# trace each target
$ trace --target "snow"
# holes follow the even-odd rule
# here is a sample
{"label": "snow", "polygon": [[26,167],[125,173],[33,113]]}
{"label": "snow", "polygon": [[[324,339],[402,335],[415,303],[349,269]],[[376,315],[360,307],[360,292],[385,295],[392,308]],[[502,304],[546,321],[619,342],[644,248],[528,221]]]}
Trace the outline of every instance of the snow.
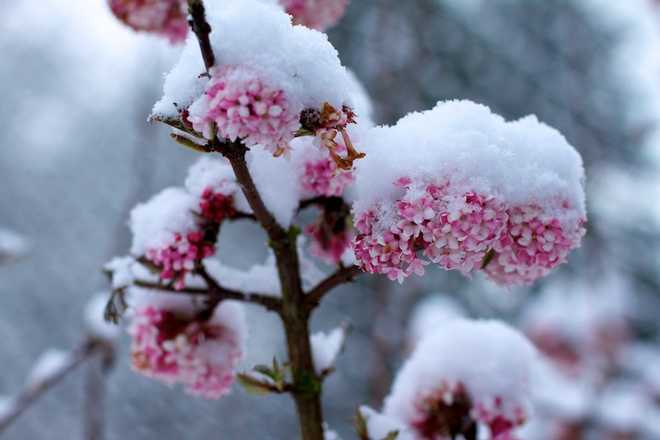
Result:
{"label": "snow", "polygon": [[399,440],[416,440],[415,436],[410,432],[406,428],[399,420],[379,413],[372,409],[366,406],[361,406],[359,410],[362,416],[366,421],[369,440],[384,440],[391,432],[400,432],[396,439]]}
{"label": "snow", "polygon": [[605,279],[587,284],[564,282],[556,282],[545,287],[537,298],[528,305],[521,317],[522,327],[530,332],[547,330],[562,336],[573,342],[582,346],[593,344],[593,339],[603,328],[613,328],[617,325],[624,326],[626,318],[630,313],[629,287],[619,278],[609,274]]}
{"label": "snow", "polygon": [[[559,132],[540,122],[533,115],[510,123],[491,112],[489,108],[469,101],[442,101],[432,110],[419,113],[412,113],[400,120],[395,126],[374,128],[364,135],[360,146],[368,156],[357,163],[356,182],[357,201],[354,206],[357,213],[363,212],[380,200],[395,200],[402,190],[393,185],[396,180],[403,177],[413,177],[444,180],[448,179],[478,193],[497,196],[499,200],[511,206],[542,202],[547,214],[569,223],[585,217],[584,171],[581,157]],[[568,202],[573,209],[563,209],[560,202]],[[555,207],[547,206],[551,200]]]}
{"label": "snow", "polygon": [[116,339],[119,335],[120,331],[120,327],[111,323],[108,323],[104,318],[104,312],[109,296],[109,292],[103,292],[95,295],[88,303],[85,308],[84,314],[87,331],[94,337],[110,341]]}
{"label": "snow", "polygon": [[465,310],[456,301],[452,299],[446,294],[440,293],[431,295],[416,306],[411,317],[408,328],[408,337],[411,346],[414,346],[426,336],[431,336],[441,329],[446,323],[456,319],[464,318],[466,314]]}
{"label": "snow", "polygon": [[444,384],[462,384],[473,401],[490,406],[498,397],[502,402],[501,410],[508,413],[520,408],[528,412],[532,369],[536,359],[535,349],[527,339],[511,327],[496,321],[480,321],[454,320],[439,328],[437,332],[421,341],[415,351],[397,375],[390,394],[385,401],[384,414],[396,417],[403,421],[410,421],[415,418],[417,410],[416,404],[419,397],[434,391]]}
{"label": "snow", "polygon": [[347,329],[344,327],[339,327],[327,333],[323,332],[317,332],[311,336],[312,351],[315,368],[318,375],[322,375],[323,373],[333,369],[337,358],[344,346],[347,336]]}
{"label": "snow", "polygon": [[104,265],[104,270],[111,274],[111,286],[113,290],[125,288],[131,285],[135,280],[135,274],[133,270],[134,266],[138,264],[133,257],[128,256],[126,257],[116,257]]}
{"label": "snow", "polygon": [[[303,107],[320,108],[325,101],[337,108],[345,104],[350,104],[351,81],[346,70],[341,64],[336,51],[329,42],[325,34],[300,26],[293,26],[290,18],[279,6],[255,0],[227,0],[220,2],[207,2],[207,18],[214,31],[210,36],[218,67],[244,65],[260,71],[265,78],[285,92],[288,98]],[[163,96],[153,109],[153,116],[177,117],[177,108],[186,108],[202,95],[207,79],[199,75],[205,70],[197,41],[192,34],[188,39],[178,63],[166,77]]]}
{"label": "snow", "polygon": [[609,385],[599,398],[598,405],[598,418],[606,425],[614,430],[627,433],[633,433],[637,432],[645,425],[646,417],[652,407],[652,403],[643,390],[636,384],[624,382],[616,382]]}
{"label": "snow", "polygon": [[18,257],[23,255],[28,251],[29,245],[26,239],[20,235],[7,229],[0,228],[0,259],[7,257]]}
{"label": "snow", "polygon": [[591,382],[570,379],[547,361],[540,361],[535,371],[532,390],[534,405],[539,407],[545,413],[549,412],[566,420],[580,420],[584,417],[588,416],[596,400]]}
{"label": "snow", "polygon": [[149,201],[134,208],[130,218],[130,227],[133,234],[133,242],[131,248],[131,253],[136,256],[145,255],[148,250],[164,248],[171,244],[176,233],[185,234],[196,229],[196,222],[192,211],[196,209],[196,200],[189,194],[182,189],[172,187],[164,190],[155,196]]}
{"label": "snow", "polygon": [[27,383],[30,385],[34,385],[40,383],[49,379],[56,375],[69,365],[72,359],[69,352],[51,348],[44,352],[36,362],[33,367],[28,376]]}
{"label": "snow", "polygon": [[0,419],[4,418],[12,412],[15,406],[15,403],[13,398],[9,396],[6,396],[0,395]]}
{"label": "snow", "polygon": [[247,153],[246,159],[255,184],[267,208],[273,215],[279,224],[285,228],[289,227],[297,211],[301,197],[301,189],[297,178],[298,172],[292,161],[274,157],[270,152],[260,149],[253,149]]}
{"label": "snow", "polygon": [[[264,263],[252,265],[248,270],[242,270],[225,265],[222,261],[216,258],[206,259],[205,263],[208,273],[223,287],[248,293],[255,293],[277,297],[281,296],[281,286],[274,254],[270,251]],[[304,289],[310,289],[319,283],[326,276],[304,252],[305,244],[305,237],[299,236],[298,243],[299,261],[302,281]],[[203,287],[203,279],[190,279],[190,286],[196,285]]]}

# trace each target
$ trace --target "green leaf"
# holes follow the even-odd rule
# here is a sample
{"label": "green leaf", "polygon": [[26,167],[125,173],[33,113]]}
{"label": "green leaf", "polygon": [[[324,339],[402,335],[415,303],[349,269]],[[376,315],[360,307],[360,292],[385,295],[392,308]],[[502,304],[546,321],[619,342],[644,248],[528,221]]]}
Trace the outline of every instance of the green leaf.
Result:
{"label": "green leaf", "polygon": [[253,377],[246,374],[238,374],[237,379],[238,381],[248,393],[255,395],[263,395],[270,394],[271,390],[269,385],[259,381]]}

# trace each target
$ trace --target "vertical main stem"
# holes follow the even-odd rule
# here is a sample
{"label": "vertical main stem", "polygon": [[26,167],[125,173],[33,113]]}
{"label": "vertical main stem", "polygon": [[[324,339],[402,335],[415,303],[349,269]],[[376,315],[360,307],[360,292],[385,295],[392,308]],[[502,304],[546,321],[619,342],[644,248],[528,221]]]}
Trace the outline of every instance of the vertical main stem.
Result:
{"label": "vertical main stem", "polygon": [[222,152],[230,162],[241,188],[257,219],[267,233],[276,258],[278,272],[282,289],[282,309],[280,314],[283,324],[287,341],[288,354],[293,376],[293,388],[291,392],[295,402],[299,420],[301,435],[303,440],[323,440],[323,418],[321,401],[322,383],[315,371],[313,360],[309,328],[310,313],[305,303],[305,295],[302,286],[296,239],[296,234],[290,233],[281,227],[266,207],[258,191],[250,173],[245,158],[246,150],[244,146],[234,143],[225,146]]}

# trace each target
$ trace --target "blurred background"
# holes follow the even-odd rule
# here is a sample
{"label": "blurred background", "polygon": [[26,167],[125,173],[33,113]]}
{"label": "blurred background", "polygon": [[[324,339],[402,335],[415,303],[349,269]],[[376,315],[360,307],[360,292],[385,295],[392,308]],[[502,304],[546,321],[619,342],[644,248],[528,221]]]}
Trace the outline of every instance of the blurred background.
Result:
{"label": "blurred background", "polygon": [[[347,320],[355,328],[335,373],[326,384],[325,405],[328,424],[345,439],[353,438],[351,420],[357,406],[366,402],[379,408],[394,373],[421,333],[432,331],[434,323],[459,315],[502,318],[524,330],[547,357],[547,371],[538,379],[536,417],[521,438],[551,440],[603,439],[607,440],[660,439],[660,345],[657,336],[660,313],[660,77],[660,5],[651,0],[354,0],[341,24],[330,31],[330,39],[370,93],[379,123],[391,123],[410,111],[430,108],[439,100],[461,98],[482,102],[510,120],[532,113],[561,131],[583,155],[588,175],[589,227],[584,245],[561,270],[529,289],[502,290],[479,278],[469,280],[437,270],[422,279],[410,279],[401,287],[380,279],[366,278],[332,296],[314,319],[314,330],[327,330]],[[175,62],[178,50],[159,39],[133,33],[116,21],[103,0],[27,0],[4,3],[0,30],[0,80],[2,95],[0,106],[0,268],[0,401],[19,392],[35,360],[49,347],[72,348],[84,338],[83,307],[95,293],[109,289],[100,267],[112,257],[127,253],[130,239],[125,222],[132,207],[166,186],[180,184],[196,155],[168,141],[168,130],[145,122],[152,105],[160,96],[163,75]],[[117,362],[109,377],[106,416],[106,439],[296,439],[296,423],[288,397],[254,397],[236,387],[231,397],[208,403],[131,373],[126,336],[121,338]],[[73,374],[26,413],[0,439],[82,439],[83,384],[81,376]],[[245,269],[265,256],[264,238],[253,225],[237,223],[222,238],[221,257],[226,264]],[[251,330],[247,367],[284,353],[278,319],[250,308]]]}

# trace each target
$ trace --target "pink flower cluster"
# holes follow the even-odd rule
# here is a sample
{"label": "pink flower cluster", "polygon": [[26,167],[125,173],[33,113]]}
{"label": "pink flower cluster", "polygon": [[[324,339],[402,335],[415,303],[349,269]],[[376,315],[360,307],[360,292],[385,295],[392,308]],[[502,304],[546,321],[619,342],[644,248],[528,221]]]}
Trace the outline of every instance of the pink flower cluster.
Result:
{"label": "pink flower cluster", "polygon": [[174,313],[151,307],[138,310],[129,331],[132,338],[132,364],[134,370],[146,376],[170,384],[182,384],[188,393],[210,399],[217,399],[228,393],[234,379],[234,371],[242,355],[239,338],[230,328],[215,323],[190,321],[177,317]]}
{"label": "pink flower cluster", "polygon": [[292,17],[295,24],[301,24],[307,27],[323,31],[336,24],[346,11],[349,1],[347,0],[280,0],[280,2]]}
{"label": "pink flower cluster", "polygon": [[310,250],[310,254],[330,264],[336,264],[340,263],[345,252],[349,249],[352,238],[348,230],[334,231],[327,231],[323,224],[316,223],[308,226],[305,230],[306,234],[311,238]]}
{"label": "pink flower cluster", "polygon": [[[515,207],[509,210],[506,232],[494,243],[493,248],[498,255],[485,269],[490,278],[501,284],[527,284],[546,275],[555,267],[565,261],[570,251],[577,246],[585,232],[583,220],[569,229],[565,229],[557,218],[547,215],[539,205],[530,205],[521,207]],[[570,206],[565,205],[564,209],[569,210]]]}
{"label": "pink flower cluster", "polygon": [[234,200],[232,195],[214,191],[211,187],[207,187],[202,193],[199,206],[200,210],[200,214],[202,218],[210,222],[218,224],[222,223],[225,219],[233,217],[236,213],[234,205]]}
{"label": "pink flower cluster", "polygon": [[109,0],[109,4],[112,11],[117,18],[136,31],[144,31],[161,35],[167,37],[172,44],[183,42],[188,34],[188,28],[186,6],[186,0]]}
{"label": "pink flower cluster", "polygon": [[557,218],[546,215],[542,209],[534,207],[508,208],[495,197],[459,189],[448,181],[440,184],[414,181],[410,178],[401,178],[394,184],[404,191],[404,196],[390,204],[381,203],[357,216],[356,227],[359,233],[352,244],[360,266],[367,272],[387,275],[391,279],[401,282],[413,273],[422,275],[429,260],[446,270],[458,270],[467,275],[485,264],[486,273],[496,282],[504,284],[525,284],[545,275],[553,268],[564,261],[570,250],[578,246],[584,232],[583,221],[568,230],[564,228]]}
{"label": "pink flower cluster", "polygon": [[304,191],[313,196],[337,197],[342,195],[348,185],[352,184],[354,176],[352,172],[344,170],[338,168],[337,163],[329,157],[306,161],[304,164],[304,170],[301,179],[301,184]]}
{"label": "pink flower cluster", "polygon": [[479,423],[489,427],[492,440],[514,440],[513,430],[524,424],[526,419],[525,410],[521,407],[515,406],[512,411],[505,411],[502,399],[497,398],[492,402],[474,402],[466,388],[460,383],[453,384],[443,383],[432,392],[421,395],[415,404],[416,413],[409,423],[417,440],[449,440],[461,435],[468,436],[470,432],[477,433]]}
{"label": "pink flower cluster", "polygon": [[211,69],[211,79],[207,84],[205,93],[189,108],[189,120],[193,125],[194,129],[200,132],[207,138],[213,138],[216,133],[221,137],[233,141],[240,140],[249,146],[261,145],[277,155],[287,152],[289,143],[300,125],[299,118],[301,108],[288,100],[284,92],[266,81],[258,72],[245,66],[225,66]]}
{"label": "pink flower cluster", "polygon": [[204,233],[200,231],[192,231],[185,234],[177,233],[173,235],[173,240],[168,246],[156,249],[149,249],[145,256],[148,260],[161,269],[160,276],[162,280],[169,281],[173,281],[176,289],[183,289],[185,285],[185,276],[195,268],[195,264],[203,259],[211,256],[215,254],[215,245],[205,240]]}

